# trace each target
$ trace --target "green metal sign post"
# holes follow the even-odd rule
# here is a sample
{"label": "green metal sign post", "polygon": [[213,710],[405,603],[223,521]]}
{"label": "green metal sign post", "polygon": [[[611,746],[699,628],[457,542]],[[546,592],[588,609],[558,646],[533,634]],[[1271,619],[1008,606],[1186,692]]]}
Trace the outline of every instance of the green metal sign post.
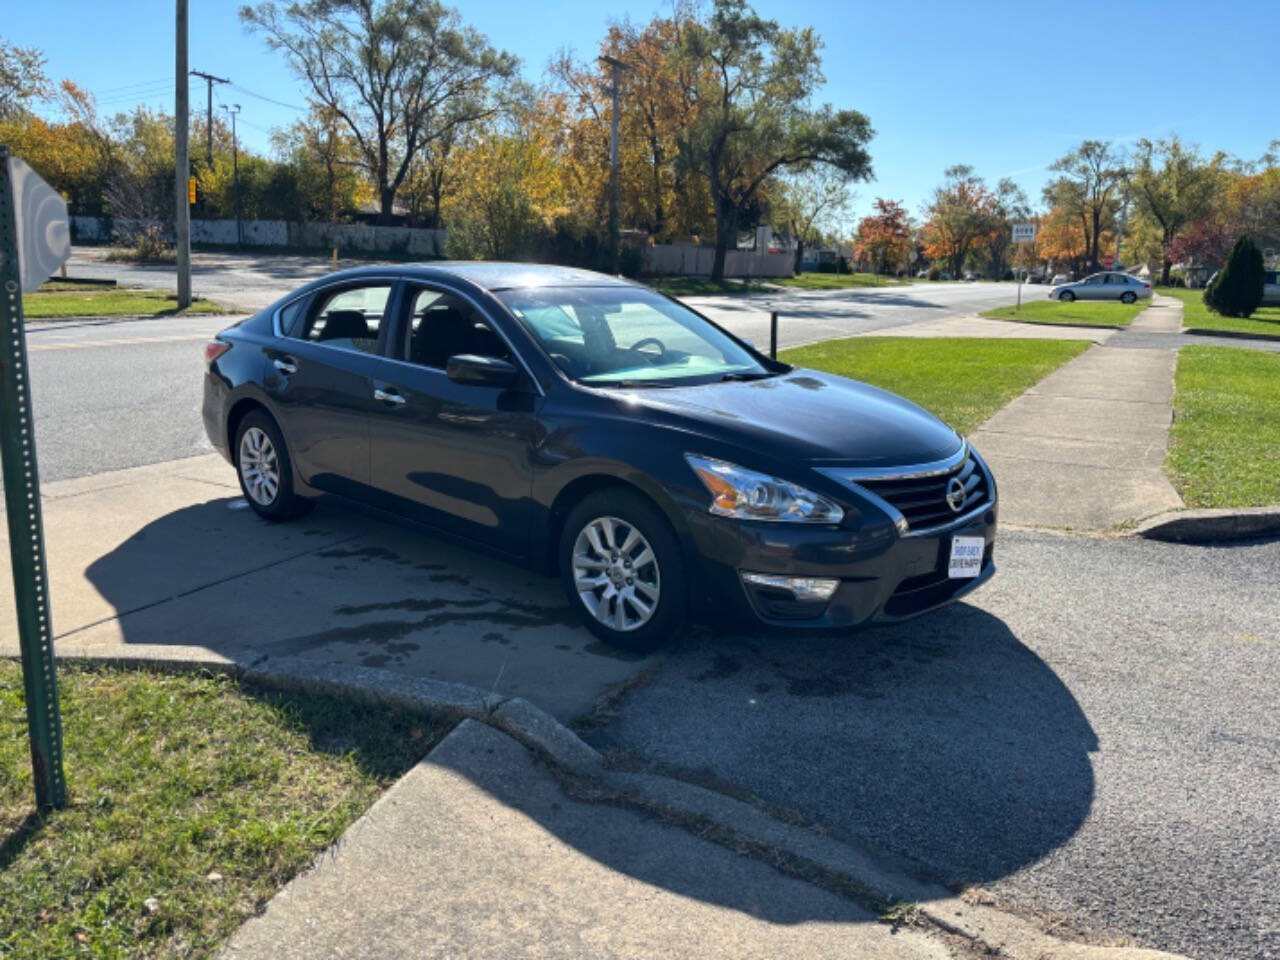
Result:
{"label": "green metal sign post", "polygon": [[0,454],[2,458],[5,502],[23,669],[37,807],[44,809],[66,806],[66,792],[62,756],[62,733],[53,650],[47,574],[22,305],[22,272],[19,258],[18,211],[8,149],[0,145]]}

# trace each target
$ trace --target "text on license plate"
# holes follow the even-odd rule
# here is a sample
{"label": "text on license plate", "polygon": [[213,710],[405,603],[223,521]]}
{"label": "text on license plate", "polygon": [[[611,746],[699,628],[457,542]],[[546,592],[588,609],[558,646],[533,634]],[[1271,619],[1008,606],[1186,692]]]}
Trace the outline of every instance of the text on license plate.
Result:
{"label": "text on license plate", "polygon": [[976,577],[980,573],[985,545],[984,537],[966,537],[960,536],[952,539],[948,573],[949,578],[955,579]]}

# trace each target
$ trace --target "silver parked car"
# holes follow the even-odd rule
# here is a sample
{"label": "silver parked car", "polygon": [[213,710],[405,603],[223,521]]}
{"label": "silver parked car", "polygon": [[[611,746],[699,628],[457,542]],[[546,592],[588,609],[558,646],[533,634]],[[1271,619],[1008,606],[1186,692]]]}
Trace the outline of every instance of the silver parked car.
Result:
{"label": "silver parked car", "polygon": [[1118,300],[1125,303],[1132,303],[1141,298],[1151,298],[1152,292],[1150,284],[1128,274],[1113,272],[1101,272],[1086,277],[1080,281],[1054,286],[1048,293],[1049,298],[1067,302],[1077,300]]}

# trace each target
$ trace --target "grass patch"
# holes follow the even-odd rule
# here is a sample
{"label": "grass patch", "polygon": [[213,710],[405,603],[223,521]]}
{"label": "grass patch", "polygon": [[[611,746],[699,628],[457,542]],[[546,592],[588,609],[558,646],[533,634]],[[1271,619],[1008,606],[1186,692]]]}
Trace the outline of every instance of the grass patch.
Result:
{"label": "grass patch", "polygon": [[1149,301],[1140,300],[1129,306],[1118,301],[1084,301],[1064,302],[1046,299],[1024,300],[1018,311],[1012,306],[983,311],[980,316],[1040,324],[1112,327],[1128,326],[1140,312],[1150,305]]}
{"label": "grass patch", "polygon": [[1180,350],[1175,380],[1174,415],[1166,470],[1188,506],[1217,508],[1280,505],[1280,355],[1254,350],[1194,345]]}
{"label": "grass patch", "polygon": [[1273,306],[1261,307],[1249,318],[1231,318],[1221,316],[1209,310],[1203,301],[1203,291],[1178,288],[1160,288],[1158,292],[1178,298],[1184,305],[1183,326],[1188,329],[1276,337],[1280,337],[1280,307]]}
{"label": "grass patch", "polygon": [[115,287],[91,287],[55,283],[43,285],[39,290],[23,296],[23,311],[26,319],[41,319],[71,317],[156,316],[178,314],[216,314],[228,312],[224,307],[212,301],[201,299],[194,300],[188,310],[178,311],[176,295],[165,291]]}
{"label": "grass patch", "polygon": [[262,691],[220,676],[64,666],[60,672],[69,807],[41,819],[34,815],[20,666],[0,661],[0,957],[89,956],[151,958],[205,956],[341,834],[391,782],[425,754],[447,729],[440,720],[420,713],[356,704],[330,697]]}
{"label": "grass patch", "polygon": [[721,295],[737,295],[758,292],[764,289],[757,280],[749,279],[743,280],[729,279],[719,282],[712,281],[709,277],[675,276],[671,277],[646,277],[643,282],[659,292],[672,296]]}
{"label": "grass patch", "polygon": [[804,273],[798,276],[771,280],[770,283],[795,289],[816,290],[828,290],[849,288],[903,286],[909,282],[898,278],[865,273],[842,274],[828,273]]}
{"label": "grass patch", "polygon": [[873,384],[900,394],[931,411],[963,434],[972,431],[1002,407],[1066,361],[1079,355],[1091,345],[1088,341],[1007,339],[860,337],[826,342],[785,351],[779,358],[790,364],[815,368]]}

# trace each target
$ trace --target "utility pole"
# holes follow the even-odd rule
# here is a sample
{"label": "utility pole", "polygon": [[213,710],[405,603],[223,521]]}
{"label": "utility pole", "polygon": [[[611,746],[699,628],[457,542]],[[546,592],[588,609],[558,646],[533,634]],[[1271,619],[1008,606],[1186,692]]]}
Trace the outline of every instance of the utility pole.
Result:
{"label": "utility pole", "polygon": [[611,96],[612,106],[611,115],[610,168],[609,253],[612,272],[618,273],[620,246],[619,208],[619,123],[620,71],[629,68],[627,64],[611,56],[601,56],[598,60],[611,66],[611,82],[607,89]]}
{"label": "utility pole", "polygon": [[212,88],[215,83],[226,84],[230,82],[228,78],[220,78],[202,71],[192,70],[189,74],[205,79],[207,86],[207,106],[206,157],[210,170],[213,164],[212,153]]}
{"label": "utility pole", "polygon": [[190,216],[189,195],[189,112],[188,45],[188,0],[176,0],[175,87],[175,236],[177,279],[177,301],[179,310],[191,305]]}
{"label": "utility pole", "polygon": [[241,105],[236,102],[231,109],[224,105],[223,109],[227,111],[231,119],[233,138],[233,174],[237,245],[242,245],[242,221],[240,188],[238,176],[238,143],[236,129],[236,117],[241,110]]}

